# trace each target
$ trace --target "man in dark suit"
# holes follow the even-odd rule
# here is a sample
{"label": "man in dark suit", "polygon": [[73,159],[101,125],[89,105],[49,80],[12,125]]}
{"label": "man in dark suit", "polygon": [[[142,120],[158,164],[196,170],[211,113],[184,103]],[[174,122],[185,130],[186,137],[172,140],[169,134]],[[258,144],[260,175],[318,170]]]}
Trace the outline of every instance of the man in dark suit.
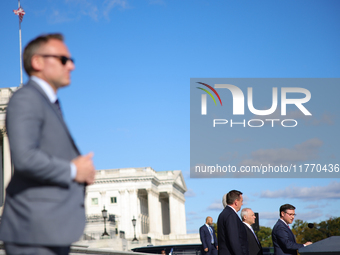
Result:
{"label": "man in dark suit", "polygon": [[24,51],[24,67],[30,78],[27,84],[15,92],[9,102],[7,110],[6,123],[12,158],[14,165],[14,173],[6,191],[6,197],[0,229],[0,240],[4,241],[5,250],[7,254],[68,254],[71,243],[79,240],[85,225],[85,214],[84,205],[85,185],[94,183],[95,170],[92,160],[92,152],[82,157],[75,144],[63,119],[57,98],[57,90],[70,84],[70,73],[75,67],[61,34],[49,34],[34,39],[27,45]]}
{"label": "man in dark suit", "polygon": [[202,243],[203,249],[206,255],[217,255],[218,246],[217,239],[215,233],[213,226],[212,228],[213,221],[212,217],[208,216],[206,219],[206,223],[199,229],[200,237]]}
{"label": "man in dark suit", "polygon": [[217,228],[218,230],[218,242],[219,246],[218,253],[220,255],[247,255],[249,254],[248,250],[247,233],[244,225],[236,213],[241,209],[243,202],[242,192],[235,190],[231,190],[227,195],[226,199],[227,205],[224,209],[220,214],[218,218]]}
{"label": "man in dark suit", "polygon": [[297,255],[297,250],[302,247],[312,244],[310,241],[304,244],[300,244],[296,243],[295,237],[288,224],[292,223],[295,217],[295,207],[289,204],[285,204],[280,207],[280,218],[277,222],[273,228],[272,233],[272,239],[274,247],[274,255]]}
{"label": "man in dark suit", "polygon": [[242,220],[246,227],[248,244],[249,254],[250,255],[263,255],[263,252],[261,244],[256,235],[251,225],[255,223],[256,216],[255,215],[253,211],[249,208],[243,208],[241,212],[241,216]]}

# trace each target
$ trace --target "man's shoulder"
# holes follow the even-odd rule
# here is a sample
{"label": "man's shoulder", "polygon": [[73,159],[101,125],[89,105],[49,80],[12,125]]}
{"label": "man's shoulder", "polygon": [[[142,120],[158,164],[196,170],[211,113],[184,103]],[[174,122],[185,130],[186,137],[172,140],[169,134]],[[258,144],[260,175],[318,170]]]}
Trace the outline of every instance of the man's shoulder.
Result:
{"label": "man's shoulder", "polygon": [[228,206],[226,206],[222,212],[220,214],[218,218],[218,224],[220,221],[220,224],[225,221],[227,221],[231,219],[238,218],[239,218],[237,214],[233,209]]}
{"label": "man's shoulder", "polygon": [[8,105],[9,109],[13,103],[21,102],[26,101],[32,101],[32,103],[39,101],[39,99],[43,101],[44,95],[40,90],[39,87],[35,82],[30,80],[27,84],[20,88],[16,91],[14,92],[9,101]]}
{"label": "man's shoulder", "polygon": [[224,210],[226,215],[233,217],[238,217],[237,213],[234,211],[234,209],[229,206],[226,206]]}
{"label": "man's shoulder", "polygon": [[226,206],[225,207],[221,213],[228,213],[233,212],[233,209],[229,206],[228,205]]}
{"label": "man's shoulder", "polygon": [[285,229],[285,224],[279,219],[273,227],[272,233],[273,232],[274,232],[280,228],[281,230],[282,228]]}
{"label": "man's shoulder", "polygon": [[285,223],[280,219],[279,218],[275,225],[278,226],[287,226],[287,224]]}
{"label": "man's shoulder", "polygon": [[200,229],[201,230],[203,230],[207,228],[205,224],[201,226]]}

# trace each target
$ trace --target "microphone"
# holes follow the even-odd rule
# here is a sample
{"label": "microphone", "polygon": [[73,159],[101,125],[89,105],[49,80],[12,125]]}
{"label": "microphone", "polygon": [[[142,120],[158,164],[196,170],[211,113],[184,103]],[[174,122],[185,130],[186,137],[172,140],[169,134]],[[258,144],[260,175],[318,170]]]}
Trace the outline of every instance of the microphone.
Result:
{"label": "microphone", "polygon": [[308,223],[308,228],[312,229],[313,227],[314,229],[314,224],[312,223]]}
{"label": "microphone", "polygon": [[308,223],[308,228],[312,229],[313,227],[314,229],[314,225],[315,227],[315,229],[319,231],[328,237],[330,237],[329,233],[328,233],[324,230],[319,227],[317,228],[315,225],[317,224],[312,223]]}

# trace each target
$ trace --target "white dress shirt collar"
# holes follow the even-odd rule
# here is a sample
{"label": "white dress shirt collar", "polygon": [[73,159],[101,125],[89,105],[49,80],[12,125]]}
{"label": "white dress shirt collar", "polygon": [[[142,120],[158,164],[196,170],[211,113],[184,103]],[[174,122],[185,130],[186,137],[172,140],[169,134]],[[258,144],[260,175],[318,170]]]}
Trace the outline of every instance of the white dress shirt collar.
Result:
{"label": "white dress shirt collar", "polygon": [[252,230],[253,230],[251,226],[252,225],[247,224],[249,223],[243,222],[244,224]]}
{"label": "white dress shirt collar", "polygon": [[55,103],[56,99],[57,101],[57,96],[56,94],[50,85],[45,81],[40,78],[39,78],[35,76],[31,76],[30,79],[36,82],[41,88],[45,93],[49,99],[51,103]]}
{"label": "white dress shirt collar", "polygon": [[280,218],[280,219],[285,225],[289,227],[289,226],[285,221]]}
{"label": "white dress shirt collar", "polygon": [[232,206],[228,205],[226,205],[233,209],[236,214],[237,214],[237,212]]}

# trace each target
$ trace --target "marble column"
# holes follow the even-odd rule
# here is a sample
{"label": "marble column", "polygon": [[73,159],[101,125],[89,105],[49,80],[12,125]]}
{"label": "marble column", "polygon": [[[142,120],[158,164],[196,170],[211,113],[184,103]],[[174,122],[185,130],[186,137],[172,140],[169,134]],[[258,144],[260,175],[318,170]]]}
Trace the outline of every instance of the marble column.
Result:
{"label": "marble column", "polygon": [[148,198],[148,202],[149,222],[149,233],[157,236],[162,234],[162,221],[161,216],[162,218],[161,208],[161,204],[159,200],[159,192],[157,192],[151,189],[147,189]]}
{"label": "marble column", "polygon": [[128,211],[128,204],[129,202],[127,196],[127,191],[125,190],[120,190],[118,191],[120,195],[119,198],[118,198],[121,204],[120,209],[119,221],[118,230],[120,231],[124,231],[125,233],[125,238],[128,234],[129,230],[128,226],[129,227],[128,223],[129,223],[126,215]]}
{"label": "marble column", "polygon": [[168,193],[169,195],[169,203],[170,221],[170,234],[177,234],[178,216],[178,209],[177,200],[174,194],[172,193]]}
{"label": "marble column", "polygon": [[128,189],[129,197],[129,208],[127,212],[125,212],[125,214],[127,217],[127,221],[129,232],[128,232],[126,237],[129,238],[133,238],[134,236],[134,228],[132,222],[133,216],[137,220],[136,225],[136,232],[137,240],[141,232],[139,213],[138,199],[137,194],[137,190],[135,189],[130,189],[129,191]]}

